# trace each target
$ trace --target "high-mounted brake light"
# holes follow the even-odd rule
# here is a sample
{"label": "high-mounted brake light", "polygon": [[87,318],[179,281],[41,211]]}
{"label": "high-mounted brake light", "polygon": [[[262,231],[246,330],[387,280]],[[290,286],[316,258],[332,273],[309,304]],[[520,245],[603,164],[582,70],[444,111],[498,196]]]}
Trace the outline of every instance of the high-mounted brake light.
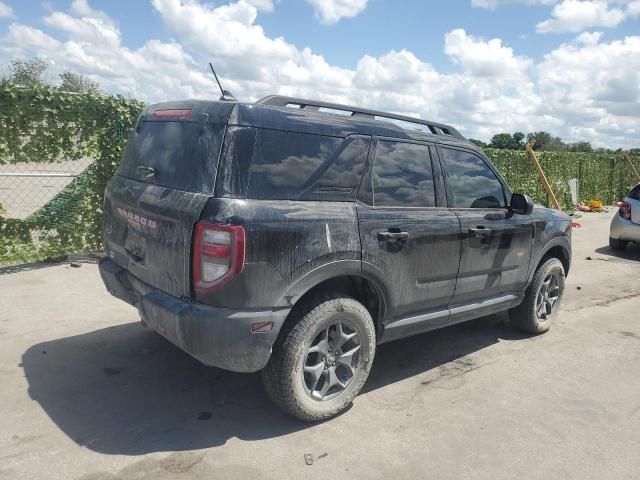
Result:
{"label": "high-mounted brake light", "polygon": [[620,206],[619,213],[620,216],[628,220],[632,219],[631,218],[631,204],[628,203],[623,201]]}
{"label": "high-mounted brake light", "polygon": [[183,119],[190,118],[192,114],[192,109],[163,109],[161,110],[157,110],[153,112],[153,117],[158,118],[163,118],[167,119],[174,118]]}
{"label": "high-mounted brake light", "polygon": [[193,280],[194,290],[200,292],[210,291],[226,283],[243,270],[245,258],[245,232],[243,226],[225,225],[217,225],[206,223],[196,223],[193,250]]}

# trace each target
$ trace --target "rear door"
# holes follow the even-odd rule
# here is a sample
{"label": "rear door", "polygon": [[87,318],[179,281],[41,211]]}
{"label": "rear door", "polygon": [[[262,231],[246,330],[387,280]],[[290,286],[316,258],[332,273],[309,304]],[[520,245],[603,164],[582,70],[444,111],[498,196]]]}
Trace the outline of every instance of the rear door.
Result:
{"label": "rear door", "polygon": [[439,166],[432,163],[431,156],[432,146],[396,140],[378,139],[375,145],[375,151],[359,195],[358,211],[363,263],[375,266],[387,276],[394,299],[394,310],[389,312],[390,321],[413,313],[446,309],[454,292],[460,252],[460,230],[458,218],[446,208],[443,184]]}
{"label": "rear door", "polygon": [[533,225],[531,216],[514,214],[507,209],[507,192],[498,176],[485,159],[473,152],[459,148],[439,146],[438,149],[449,188],[448,195],[451,211],[457,215],[460,221],[462,233],[460,266],[452,305],[461,305],[499,296],[506,293],[520,293],[525,286],[530,260],[533,235]]}
{"label": "rear door", "polygon": [[117,173],[108,184],[105,194],[104,213],[104,230],[105,250],[112,259],[140,280],[175,296],[190,296],[190,264],[193,229],[207,201],[212,195],[217,166],[228,116],[234,104],[211,102],[181,102],[151,106],[143,114],[129,140]]}

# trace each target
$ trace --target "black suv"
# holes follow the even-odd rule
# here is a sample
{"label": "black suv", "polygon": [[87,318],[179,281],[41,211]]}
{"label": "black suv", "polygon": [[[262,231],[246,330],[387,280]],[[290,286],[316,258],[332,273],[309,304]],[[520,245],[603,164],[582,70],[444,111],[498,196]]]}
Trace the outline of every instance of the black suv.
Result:
{"label": "black suv", "polygon": [[103,280],[111,294],[137,307],[144,323],[205,364],[239,372],[262,372],[265,388],[277,405],[301,419],[317,420],[334,416],[350,404],[367,379],[378,344],[509,309],[512,323],[533,334],[545,332],[557,313],[571,256],[571,221],[566,214],[534,205],[529,197],[512,192],[484,154],[450,126],[382,112],[274,95],[252,104],[220,101],[186,101],[147,106],[133,130],[117,174],[109,181],[104,200],[104,238],[106,255],[99,265]]}

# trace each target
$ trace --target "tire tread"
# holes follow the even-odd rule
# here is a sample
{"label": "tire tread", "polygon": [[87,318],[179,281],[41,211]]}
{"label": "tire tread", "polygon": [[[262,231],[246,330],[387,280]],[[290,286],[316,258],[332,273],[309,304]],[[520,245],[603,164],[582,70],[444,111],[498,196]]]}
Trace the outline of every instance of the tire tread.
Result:
{"label": "tire tread", "polygon": [[[288,378],[296,366],[298,359],[297,352],[303,345],[308,336],[310,331],[319,320],[329,313],[338,309],[353,309],[362,317],[368,320],[374,335],[372,340],[375,345],[375,330],[369,312],[361,303],[346,295],[337,293],[322,293],[303,300],[302,304],[296,306],[292,312],[294,322],[286,322],[280,335],[281,341],[276,343],[272,356],[268,364],[261,372],[265,391],[274,404],[289,414],[306,421],[316,421],[330,418],[338,414],[345,409],[366,382],[367,374],[353,380],[359,382],[353,386],[354,395],[332,409],[320,413],[307,409],[297,398]],[[367,366],[369,369],[373,359],[372,355]]]}

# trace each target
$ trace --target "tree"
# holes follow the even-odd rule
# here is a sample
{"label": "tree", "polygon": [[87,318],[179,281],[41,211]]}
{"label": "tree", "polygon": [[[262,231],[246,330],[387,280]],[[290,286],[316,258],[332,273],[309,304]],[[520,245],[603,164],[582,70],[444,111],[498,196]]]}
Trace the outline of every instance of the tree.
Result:
{"label": "tree", "polygon": [[469,142],[470,142],[477,146],[481,148],[485,148],[489,146],[488,144],[480,140],[471,138],[470,137]]}
{"label": "tree", "polygon": [[523,140],[525,137],[524,133],[520,132],[516,132],[512,135],[507,133],[503,133],[497,134],[492,137],[490,146],[493,148],[504,149],[518,149],[522,148],[523,144]]}
{"label": "tree", "polygon": [[45,61],[38,57],[31,58],[15,59],[10,62],[10,68],[12,72],[11,80],[20,85],[28,85],[32,84],[43,83],[42,77],[48,66],[48,65]]}
{"label": "tree", "polygon": [[61,82],[60,89],[64,91],[81,93],[83,92],[96,93],[100,92],[100,84],[81,74],[74,73],[69,71],[66,71],[59,75]]}
{"label": "tree", "polygon": [[594,151],[590,143],[585,141],[582,141],[578,142],[572,143],[568,145],[568,150],[572,152],[590,152]]}
{"label": "tree", "polygon": [[558,137],[554,137],[547,132],[539,131],[540,132],[529,133],[527,136],[527,141],[535,140],[534,149],[537,150],[567,150],[567,145]]}
{"label": "tree", "polygon": [[522,132],[518,131],[513,134],[512,137],[517,147],[517,148],[521,148],[523,145],[523,141],[526,135]]}
{"label": "tree", "polygon": [[501,133],[493,136],[491,140],[490,146],[493,148],[502,149],[513,149],[515,148],[513,136],[508,133]]}

